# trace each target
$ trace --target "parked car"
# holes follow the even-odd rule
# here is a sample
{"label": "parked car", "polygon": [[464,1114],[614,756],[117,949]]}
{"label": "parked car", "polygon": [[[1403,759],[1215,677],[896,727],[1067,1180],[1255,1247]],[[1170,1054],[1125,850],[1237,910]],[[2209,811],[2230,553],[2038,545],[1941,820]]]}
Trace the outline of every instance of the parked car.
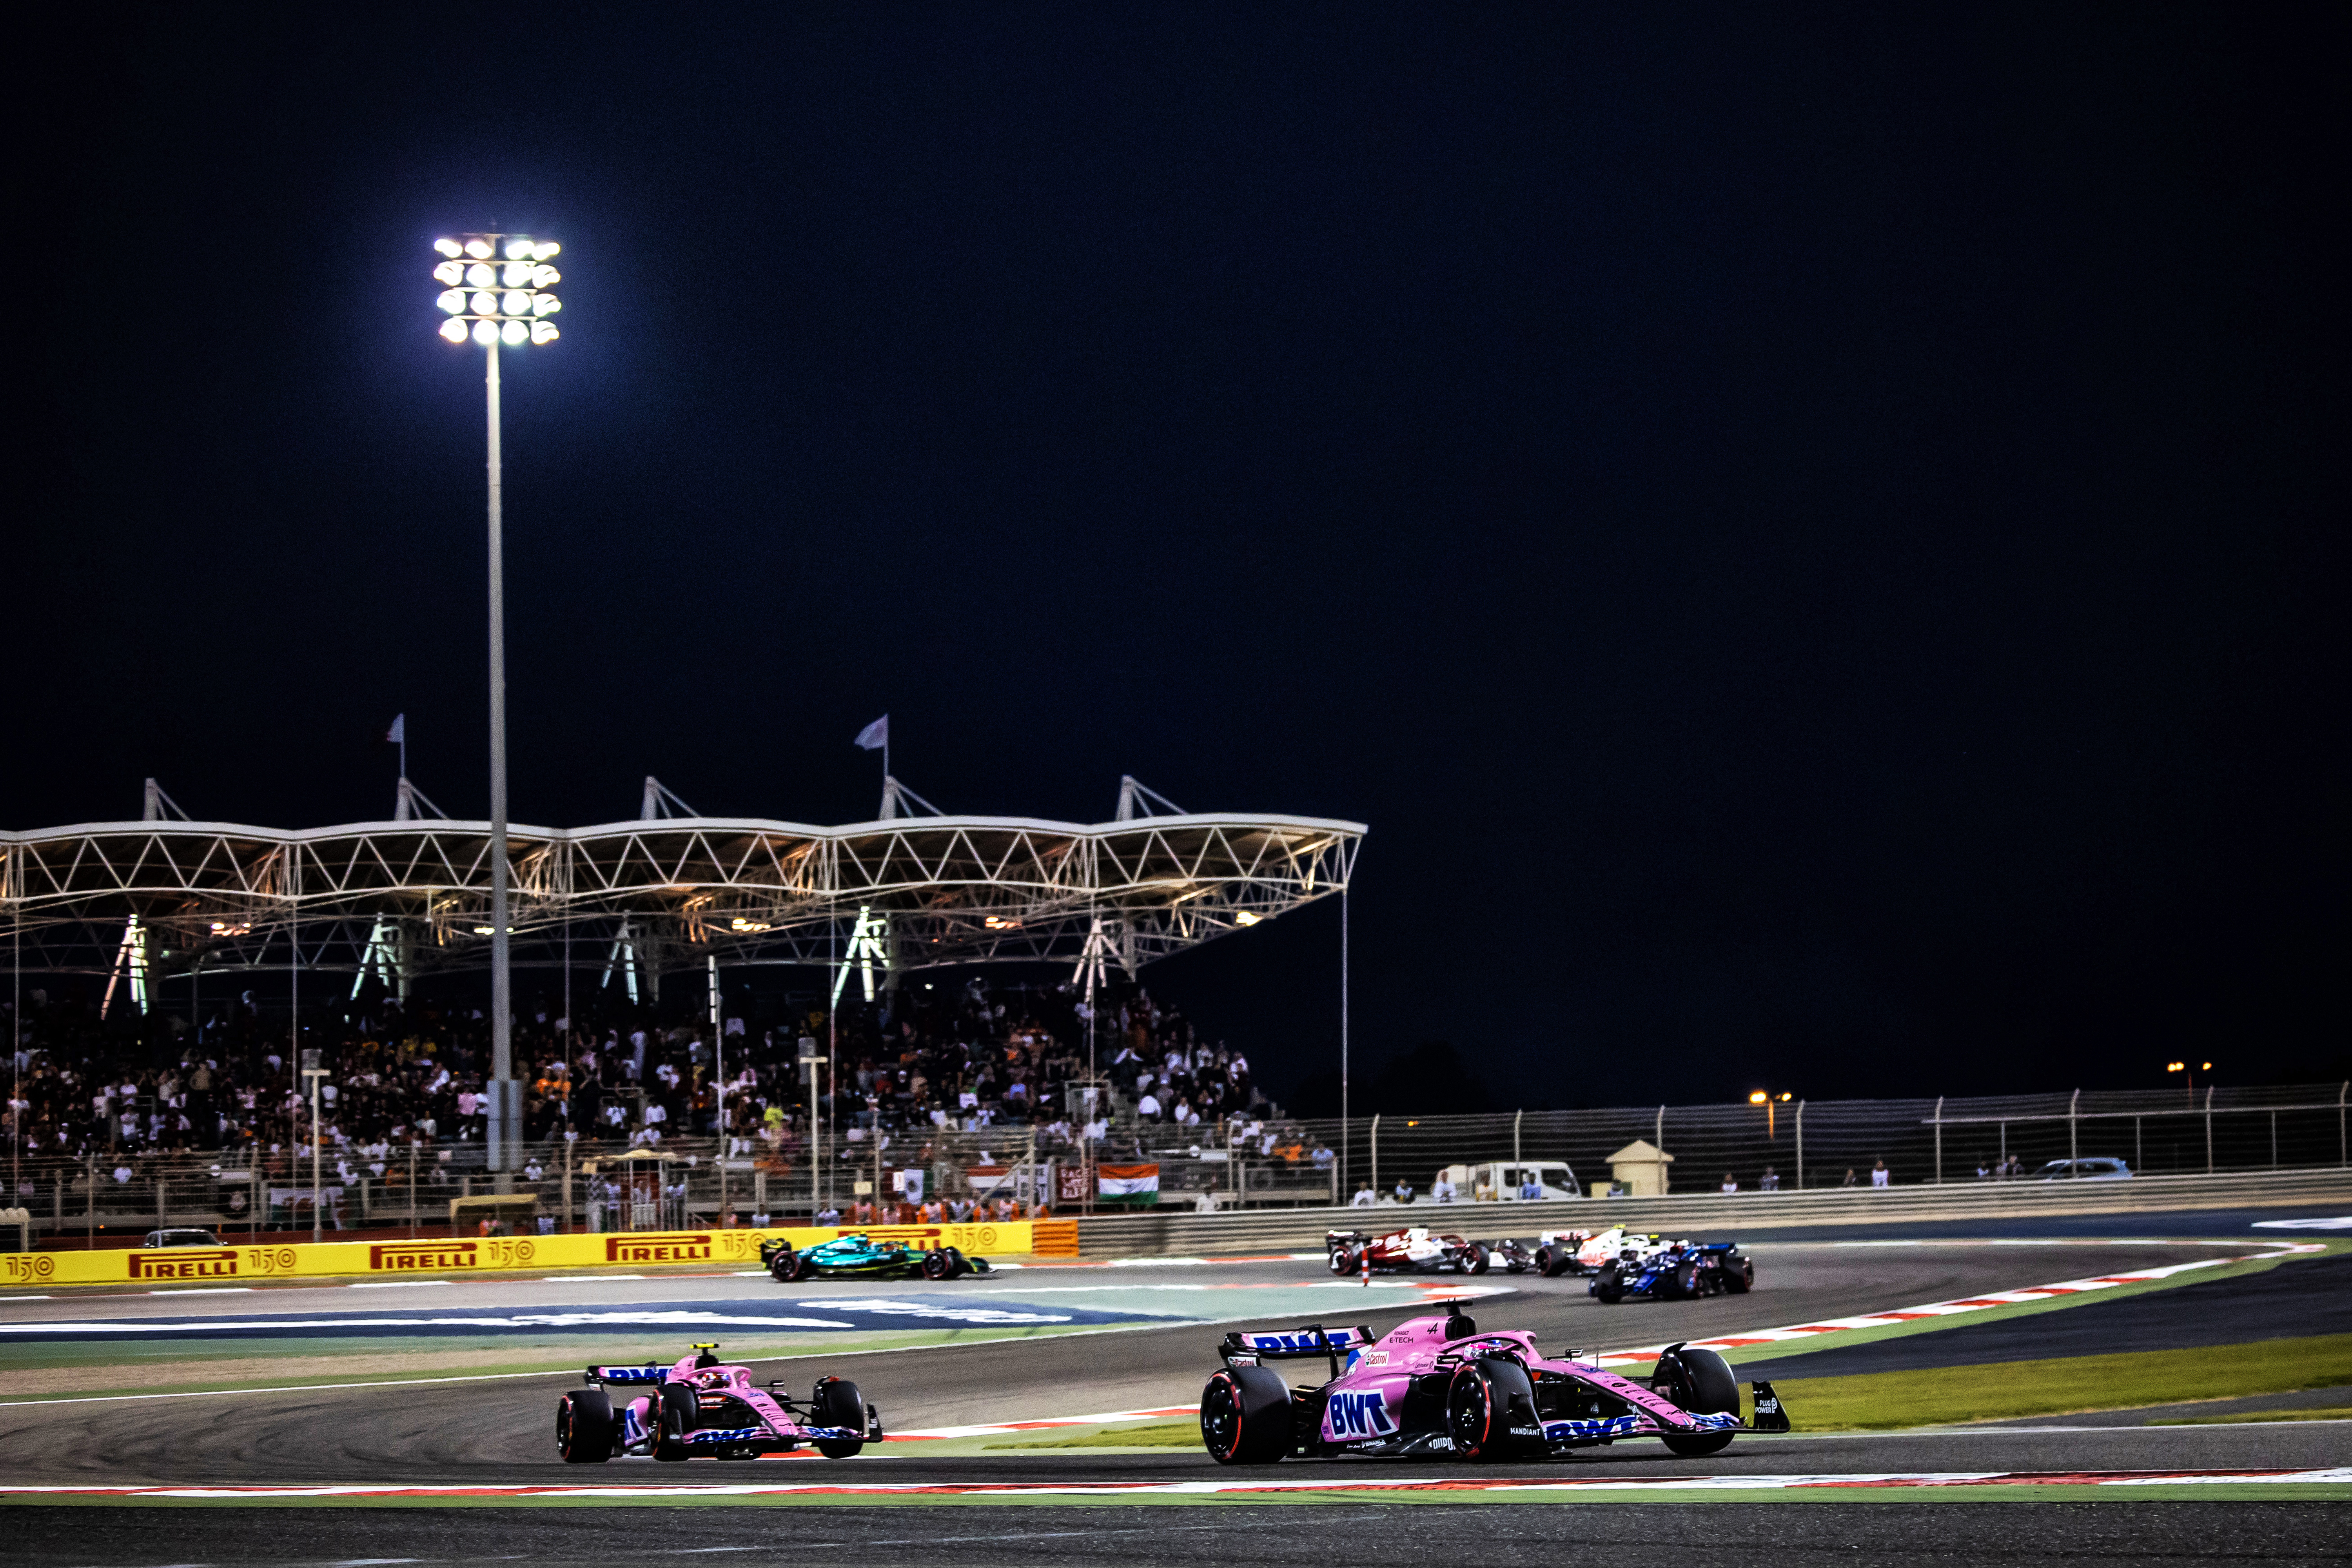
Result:
{"label": "parked car", "polygon": [[[1220,1350],[1223,1365],[1203,1387],[1199,1415],[1204,1447],[1220,1465],[1259,1465],[1296,1457],[1454,1455],[1473,1462],[1538,1458],[1629,1437],[1657,1436],[1679,1457],[1699,1457],[1721,1451],[1738,1432],[1788,1432],[1791,1424],[1769,1382],[1753,1384],[1753,1419],[1742,1421],[1738,1384],[1725,1359],[1711,1350],[1677,1344],[1663,1351],[1646,1384],[1616,1375],[1591,1363],[1540,1355],[1522,1330],[1482,1334],[1456,1303],[1447,1303],[1445,1315],[1412,1319],[1375,1342],[1368,1328],[1308,1326],[1288,1331],[1228,1332]],[[1320,1386],[1294,1389],[1269,1362],[1326,1359],[1330,1377]]]}
{"label": "parked car", "polygon": [[1498,1201],[1517,1200],[1524,1185],[1531,1180],[1538,1184],[1542,1199],[1580,1198],[1584,1194],[1570,1166],[1563,1161],[1511,1161],[1447,1166],[1437,1173],[1440,1180],[1451,1180],[1463,1200],[1470,1200],[1482,1185],[1491,1191]]}
{"label": "parked car", "polygon": [[168,1228],[150,1231],[142,1244],[144,1248],[191,1247],[216,1247],[222,1245],[215,1234],[208,1230],[197,1228]]}
{"label": "parked car", "polygon": [[2126,1163],[2118,1158],[2102,1157],[2053,1160],[2031,1174],[2032,1180],[2113,1180],[2132,1178],[2133,1173]]}

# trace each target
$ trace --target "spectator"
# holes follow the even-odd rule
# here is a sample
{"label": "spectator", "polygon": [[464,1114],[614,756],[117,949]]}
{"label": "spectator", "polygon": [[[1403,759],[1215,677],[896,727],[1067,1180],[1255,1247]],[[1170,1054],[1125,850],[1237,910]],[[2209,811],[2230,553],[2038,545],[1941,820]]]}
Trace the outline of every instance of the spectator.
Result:
{"label": "spectator", "polygon": [[1759,1183],[1759,1190],[1765,1192],[1779,1192],[1780,1185],[1780,1179],[1773,1166],[1767,1165]]}
{"label": "spectator", "polygon": [[1883,1160],[1875,1162],[1871,1176],[1871,1185],[1874,1188],[1885,1188],[1891,1186],[1891,1174]]}
{"label": "spectator", "polygon": [[1392,1192],[1393,1201],[1399,1205],[1409,1205],[1413,1202],[1415,1190],[1404,1178],[1400,1177]]}
{"label": "spectator", "polygon": [[1840,1184],[1843,1187],[1850,1188],[1858,1185],[1858,1181],[1855,1170],[1850,1167],[1845,1172]]}
{"label": "spectator", "polygon": [[1730,1173],[1726,1173],[1719,1190],[1724,1194],[1736,1194],[1739,1189],[1738,1184],[1734,1174]]}
{"label": "spectator", "polygon": [[1370,1207],[1375,1205],[1376,1199],[1369,1180],[1360,1182],[1360,1187],[1350,1202],[1350,1207]]}
{"label": "spectator", "polygon": [[1439,1205],[1451,1205],[1456,1201],[1457,1192],[1455,1184],[1445,1172],[1441,1171],[1433,1184],[1432,1193],[1433,1203]]}

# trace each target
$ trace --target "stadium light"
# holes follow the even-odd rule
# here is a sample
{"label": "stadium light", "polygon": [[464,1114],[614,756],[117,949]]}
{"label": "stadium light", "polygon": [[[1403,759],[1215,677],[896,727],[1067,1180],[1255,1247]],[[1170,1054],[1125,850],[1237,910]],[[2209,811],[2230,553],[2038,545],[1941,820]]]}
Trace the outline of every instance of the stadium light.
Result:
{"label": "stadium light", "polygon": [[488,926],[475,926],[475,934],[490,936],[492,947],[492,1068],[489,1092],[488,1164],[497,1192],[510,1192],[521,1131],[521,1088],[512,1072],[509,889],[503,634],[502,501],[499,350],[553,343],[561,333],[549,319],[562,308],[551,289],[562,279],[551,262],[561,246],[518,234],[472,234],[436,239],[432,280],[443,288],[434,301],[446,316],[438,333],[452,345],[478,344],[485,350],[487,364],[488,602],[492,906]]}

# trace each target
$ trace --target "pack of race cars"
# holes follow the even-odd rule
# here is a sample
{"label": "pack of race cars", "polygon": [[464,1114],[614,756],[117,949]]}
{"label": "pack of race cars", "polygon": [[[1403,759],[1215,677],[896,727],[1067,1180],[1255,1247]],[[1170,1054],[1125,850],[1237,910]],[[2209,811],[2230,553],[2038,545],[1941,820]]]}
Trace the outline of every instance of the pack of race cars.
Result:
{"label": "pack of race cars", "polygon": [[1754,1264],[1734,1243],[1673,1240],[1660,1235],[1630,1233],[1618,1226],[1596,1232],[1545,1232],[1532,1247],[1509,1238],[1483,1243],[1415,1226],[1381,1234],[1349,1231],[1328,1231],[1326,1240],[1328,1268],[1336,1275],[1395,1272],[1483,1274],[1498,1266],[1511,1275],[1531,1270],[1549,1279],[1569,1274],[1591,1276],[1588,1293],[1607,1305],[1630,1299],[1689,1300],[1726,1293],[1745,1294],[1754,1284]]}
{"label": "pack of race cars", "polygon": [[[1623,1377],[1570,1352],[1546,1357],[1525,1330],[1481,1332],[1457,1300],[1376,1338],[1367,1327],[1322,1325],[1226,1333],[1197,1412],[1204,1448],[1219,1465],[1259,1465],[1291,1458],[1450,1454],[1476,1463],[1543,1458],[1628,1437],[1658,1436],[1680,1458],[1717,1453],[1740,1432],[1786,1433],[1791,1426],[1769,1382],[1753,1384],[1752,1415],[1743,1421],[1738,1383],[1719,1353],[1681,1342],[1662,1350],[1645,1380]],[[879,1415],[849,1380],[824,1375],[804,1401],[717,1357],[715,1343],[699,1343],[675,1363],[589,1365],[583,1388],[562,1394],[556,1416],[557,1450],[566,1463],[603,1463],[616,1458],[745,1459],[808,1451],[847,1458],[884,1436]],[[1583,1276],[1595,1301],[1690,1300],[1751,1289],[1755,1265],[1734,1243],[1681,1240],[1612,1228],[1484,1242],[1411,1226],[1386,1233],[1329,1232],[1328,1262],[1334,1275],[1392,1272]],[[992,1272],[986,1262],[948,1248],[915,1249],[856,1235],[796,1250],[780,1242],[761,1247],[761,1259],[779,1283],[824,1277],[953,1279]],[[1327,1380],[1292,1388],[1269,1364],[1300,1358],[1326,1361]]]}

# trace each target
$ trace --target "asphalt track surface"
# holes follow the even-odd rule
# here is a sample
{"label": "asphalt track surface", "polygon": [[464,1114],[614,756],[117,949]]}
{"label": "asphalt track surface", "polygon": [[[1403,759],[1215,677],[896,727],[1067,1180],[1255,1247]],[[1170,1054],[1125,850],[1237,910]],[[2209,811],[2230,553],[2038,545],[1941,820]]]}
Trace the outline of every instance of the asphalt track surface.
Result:
{"label": "asphalt track surface", "polygon": [[[1312,1507],[770,1507],[370,1509],[9,1507],[0,1559],[45,1564],[534,1561],[593,1563],[684,1557],[805,1559],[813,1550],[869,1564],[1301,1563],[1554,1564],[1567,1555],[1639,1564],[1733,1559],[1742,1563],[2352,1562],[2352,1510],[2339,1504],[2232,1500],[2206,1502],[1620,1502],[1583,1507],[1329,1503]],[[833,1370],[855,1378],[895,1430],[1191,1405],[1223,1328],[1174,1318],[1287,1326],[1313,1316],[1384,1329],[1428,1309],[1420,1293],[1339,1285],[1311,1259],[1234,1265],[1022,1269],[980,1284],[775,1288],[730,1276],[467,1280],[415,1293],[307,1286],[212,1296],[84,1293],[0,1302],[0,1323],[416,1314],[401,1297],[477,1316],[778,1302],[824,1318],[826,1301],[880,1296],[1124,1318],[1082,1336],[763,1361],[760,1370],[796,1383]],[[552,1403],[572,1374],[296,1392],[0,1405],[0,1470],[12,1484],[593,1483],[641,1486],[739,1479],[928,1482],[1202,1480],[1226,1475],[1200,1453],[928,1452],[920,1442],[886,1444],[852,1461],[565,1467],[552,1452]],[[1996,1233],[2036,1245],[1893,1244],[1876,1228],[1801,1242],[1759,1235],[1758,1290],[1744,1298],[1600,1307],[1577,1281],[1488,1275],[1470,1310],[1488,1327],[1528,1328],[1547,1350],[1631,1347],[1871,1311],[2209,1257],[2242,1256],[2309,1233],[2252,1230],[2206,1214],[2118,1226],[2000,1224]],[[1444,1465],[1445,1476],[1684,1477],[1804,1473],[2317,1468],[2352,1463],[2352,1425],[2322,1423],[2156,1427],[2060,1422],[2020,1427],[1741,1439],[1719,1457],[1681,1461],[1651,1441],[1588,1449],[1543,1467]],[[2069,1318],[2119,1310],[2154,1313],[2134,1333],[2248,1310],[2270,1282],[2322,1313],[2293,1277],[2334,1263],[2297,1262],[2190,1297],[2190,1285],[2017,1318],[2047,1354],[2119,1347],[2053,1341]],[[648,1326],[606,1341],[568,1332],[558,1342],[609,1360],[675,1357],[688,1334]],[[1394,1460],[1281,1465],[1281,1478],[1374,1479],[1396,1473]],[[1881,1342],[1916,1346],[2003,1327],[1990,1321]],[[2226,1239],[2185,1247],[2129,1240],[2164,1234]],[[539,1327],[489,1331],[520,1343],[550,1343]],[[2191,1302],[2186,1314],[2135,1303]]]}
{"label": "asphalt track surface", "polygon": [[678,1509],[647,1519],[639,1510],[424,1511],[319,1510],[257,1515],[245,1510],[11,1510],[7,1560],[44,1568],[106,1564],[132,1568],[261,1563],[288,1565],[519,1561],[567,1563],[851,1562],[862,1568],[967,1568],[1015,1563],[1030,1568],[1133,1568],[1139,1563],[1227,1568],[1234,1563],[1321,1568],[1336,1564],[1546,1568],[1574,1561],[1656,1568],[1726,1563],[1743,1568],[1937,1568],[1963,1564],[2268,1563],[2291,1568],[2352,1562],[2343,1506],[2322,1503],[2163,1503],[2135,1506],[2029,1502],[1999,1504],[1612,1505],[1598,1508],[1415,1507],[1219,1508],[1213,1514],[1152,1509],[828,1510],[788,1514],[752,1509]]}

